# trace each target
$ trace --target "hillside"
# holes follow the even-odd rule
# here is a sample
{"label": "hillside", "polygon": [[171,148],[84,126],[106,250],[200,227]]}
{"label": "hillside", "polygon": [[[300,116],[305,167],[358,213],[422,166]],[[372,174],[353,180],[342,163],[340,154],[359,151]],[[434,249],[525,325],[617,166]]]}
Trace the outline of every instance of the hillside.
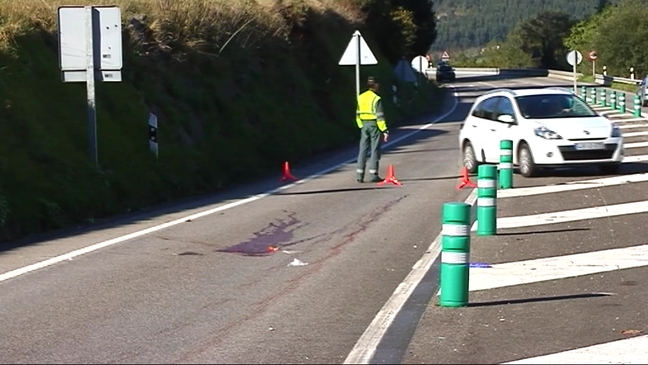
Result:
{"label": "hillside", "polygon": [[[355,29],[359,28],[380,62],[375,66],[362,66],[362,78],[376,74],[382,81],[387,114],[394,126],[399,119],[434,107],[430,99],[436,88],[425,84],[414,97],[403,85],[402,105],[391,105],[392,66],[385,60],[370,32],[361,26],[364,19],[352,0],[271,0],[249,1],[207,0],[115,0],[75,1],[80,5],[118,5],[122,11],[124,65],[122,82],[96,84],[99,167],[89,161],[86,119],[86,91],[84,83],[62,83],[59,69],[56,12],[61,0],[0,1],[0,218],[0,241],[82,223],[91,223],[103,217],[140,210],[151,205],[215,191],[262,177],[279,176],[283,160],[296,164],[319,153],[355,144],[359,135],[355,126],[354,67],[337,64]],[[147,122],[150,111],[158,116],[159,159],[149,152]]]}
{"label": "hillside", "polygon": [[570,14],[577,19],[582,19],[595,12],[598,7],[606,3],[618,3],[625,0],[573,0],[569,1],[561,0],[434,0],[434,8],[437,18],[437,26],[438,34],[436,42],[432,46],[432,51],[438,51],[446,49],[450,51],[463,50],[485,45],[492,40],[503,40],[518,21],[530,18],[546,10],[557,10]]}

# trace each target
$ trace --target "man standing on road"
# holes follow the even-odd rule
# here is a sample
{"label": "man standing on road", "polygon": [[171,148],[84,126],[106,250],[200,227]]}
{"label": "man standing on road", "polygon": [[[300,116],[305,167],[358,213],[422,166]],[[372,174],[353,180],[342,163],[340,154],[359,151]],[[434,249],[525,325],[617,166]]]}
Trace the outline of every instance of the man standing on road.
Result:
{"label": "man standing on road", "polygon": [[384,180],[378,174],[380,156],[381,140],[387,142],[389,133],[385,119],[380,96],[377,93],[380,86],[377,79],[373,77],[369,77],[367,83],[368,90],[358,96],[357,101],[357,111],[356,122],[361,131],[361,135],[356,170],[356,181],[360,183],[364,182],[364,177],[367,160],[367,153],[371,147],[371,153],[369,163],[369,173],[371,176],[370,182],[380,182]]}

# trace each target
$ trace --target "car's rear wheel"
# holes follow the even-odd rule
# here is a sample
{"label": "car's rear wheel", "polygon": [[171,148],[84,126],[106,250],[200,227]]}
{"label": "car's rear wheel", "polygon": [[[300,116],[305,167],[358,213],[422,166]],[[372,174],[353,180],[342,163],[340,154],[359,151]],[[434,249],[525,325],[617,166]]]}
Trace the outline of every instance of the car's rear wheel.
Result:
{"label": "car's rear wheel", "polygon": [[478,163],[474,149],[472,145],[469,141],[465,141],[463,148],[463,164],[466,169],[469,173],[475,173],[478,168]]}
{"label": "car's rear wheel", "polygon": [[604,165],[600,165],[598,166],[600,171],[604,174],[615,174],[619,173],[621,166],[621,164],[606,164]]}
{"label": "car's rear wheel", "polygon": [[536,175],[539,169],[535,163],[530,149],[526,143],[521,143],[518,154],[518,168],[521,175],[525,177],[531,177]]}

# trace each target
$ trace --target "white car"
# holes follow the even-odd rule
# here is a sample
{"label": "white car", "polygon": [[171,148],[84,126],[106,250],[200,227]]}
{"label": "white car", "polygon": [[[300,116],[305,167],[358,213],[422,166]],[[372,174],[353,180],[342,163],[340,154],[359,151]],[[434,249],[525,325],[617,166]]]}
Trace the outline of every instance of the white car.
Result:
{"label": "white car", "polygon": [[500,140],[513,140],[513,164],[518,167],[519,173],[526,177],[534,176],[542,168],[550,168],[583,165],[597,165],[603,173],[617,173],[623,159],[623,139],[621,131],[615,123],[595,111],[586,103],[567,89],[554,88],[542,89],[497,89],[487,92],[476,99],[460,130],[459,143],[463,156],[463,164],[469,172],[475,172],[480,163],[498,163],[500,158]]}

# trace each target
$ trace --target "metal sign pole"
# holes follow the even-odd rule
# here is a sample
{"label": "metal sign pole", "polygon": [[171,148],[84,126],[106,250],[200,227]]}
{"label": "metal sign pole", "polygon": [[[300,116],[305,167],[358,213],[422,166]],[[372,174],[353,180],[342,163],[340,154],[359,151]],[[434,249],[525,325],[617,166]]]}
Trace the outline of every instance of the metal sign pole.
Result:
{"label": "metal sign pole", "polygon": [[97,137],[96,112],[95,81],[93,39],[93,6],[85,6],[86,18],[86,75],[87,97],[87,117],[89,148],[90,159],[96,164],[98,164]]}
{"label": "metal sign pole", "polygon": [[360,95],[360,75],[361,53],[361,34],[357,31],[355,35],[356,36],[357,44],[357,52],[356,67],[355,71],[356,81],[356,96]]}
{"label": "metal sign pole", "polygon": [[573,56],[573,80],[574,90],[575,94],[578,94],[577,83],[577,78],[576,74],[577,68],[576,69],[577,61],[577,55],[575,51],[572,51]]}

